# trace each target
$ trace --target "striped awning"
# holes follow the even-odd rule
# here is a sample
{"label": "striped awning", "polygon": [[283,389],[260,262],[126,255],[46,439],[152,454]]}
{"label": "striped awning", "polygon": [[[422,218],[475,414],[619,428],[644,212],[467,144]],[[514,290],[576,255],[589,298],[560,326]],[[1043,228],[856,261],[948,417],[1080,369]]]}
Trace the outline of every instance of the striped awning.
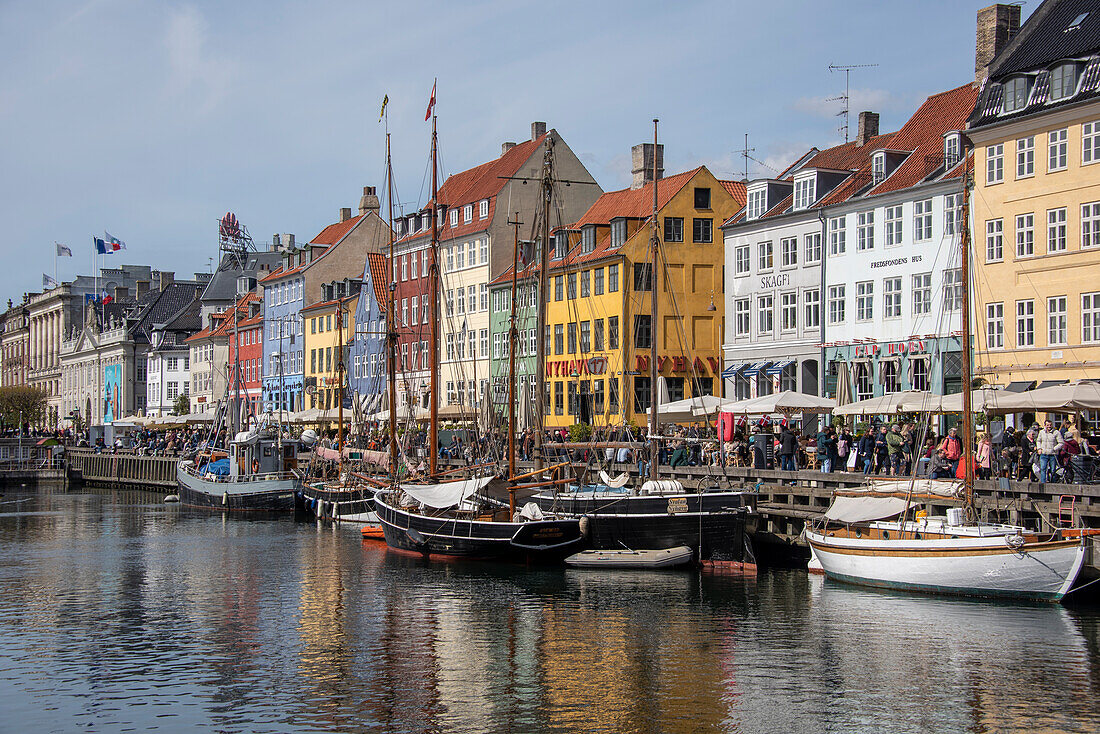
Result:
{"label": "striped awning", "polygon": [[721,376],[724,379],[732,379],[740,372],[747,367],[751,363],[736,363],[728,366],[722,371]]}
{"label": "striped awning", "polygon": [[788,366],[795,363],[796,360],[792,359],[773,362],[765,371],[768,376],[774,376],[778,375]]}
{"label": "striped awning", "polygon": [[745,369],[743,373],[746,377],[751,377],[755,376],[769,365],[771,361],[764,361],[758,362],[752,364]]}

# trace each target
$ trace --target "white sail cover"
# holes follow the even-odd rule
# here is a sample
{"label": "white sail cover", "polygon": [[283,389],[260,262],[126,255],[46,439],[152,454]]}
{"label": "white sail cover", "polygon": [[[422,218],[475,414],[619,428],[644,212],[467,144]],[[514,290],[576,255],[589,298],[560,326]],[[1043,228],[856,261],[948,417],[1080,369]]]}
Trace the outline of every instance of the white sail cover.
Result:
{"label": "white sail cover", "polygon": [[845,523],[856,523],[893,517],[904,511],[907,504],[905,499],[890,497],[853,497],[842,496],[834,498],[832,505],[824,515],[828,519]]}
{"label": "white sail cover", "polygon": [[426,506],[441,509],[456,506],[486,486],[491,481],[493,477],[485,477],[475,479],[454,481],[437,484],[402,484],[401,487],[407,494]]}

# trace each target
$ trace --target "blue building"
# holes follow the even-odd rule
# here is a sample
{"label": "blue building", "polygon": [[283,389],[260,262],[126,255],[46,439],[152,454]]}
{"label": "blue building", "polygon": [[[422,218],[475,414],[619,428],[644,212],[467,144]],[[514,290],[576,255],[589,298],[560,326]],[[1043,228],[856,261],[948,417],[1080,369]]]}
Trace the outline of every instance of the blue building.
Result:
{"label": "blue building", "polygon": [[303,373],[304,361],[303,332],[300,311],[304,304],[304,266],[300,264],[294,267],[281,267],[260,281],[264,296],[263,381],[264,409],[272,411],[297,411],[303,409]]}
{"label": "blue building", "polygon": [[388,259],[380,253],[367,253],[355,318],[356,332],[350,351],[349,369],[350,387],[357,402],[366,415],[377,412],[383,407],[383,395],[387,388],[387,373],[385,359],[386,313],[391,272]]}

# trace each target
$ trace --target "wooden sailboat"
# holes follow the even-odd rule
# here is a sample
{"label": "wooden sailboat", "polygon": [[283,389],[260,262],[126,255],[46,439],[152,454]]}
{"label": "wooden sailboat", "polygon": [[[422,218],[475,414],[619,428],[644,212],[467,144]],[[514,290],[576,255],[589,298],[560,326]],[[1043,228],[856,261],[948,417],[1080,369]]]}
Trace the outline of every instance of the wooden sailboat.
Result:
{"label": "wooden sailboat", "polygon": [[[428,556],[445,556],[516,561],[533,561],[559,558],[580,549],[584,541],[580,519],[550,517],[533,507],[516,513],[514,491],[505,482],[492,474],[448,481],[438,469],[439,323],[440,280],[438,264],[439,217],[437,149],[437,118],[432,114],[432,195],[430,203],[432,257],[429,268],[431,416],[429,426],[427,482],[419,484],[398,482],[396,475],[392,475],[392,486],[375,494],[374,506],[388,547]],[[387,359],[392,390],[395,340],[391,305],[388,320],[391,337]],[[548,145],[545,168],[552,156],[552,147]],[[391,443],[391,457],[396,456],[396,445]],[[395,403],[391,396],[391,422]]]}
{"label": "wooden sailboat", "polygon": [[[963,288],[962,317],[963,487],[963,507],[949,509],[947,517],[930,517],[915,509],[923,501],[944,501],[944,483],[933,480],[871,484],[865,491],[834,493],[834,502],[822,520],[806,527],[805,534],[816,561],[829,578],[863,585],[933,593],[1060,601],[1074,584],[1085,558],[1084,536],[1056,529],[1042,534],[1023,527],[980,522],[974,503],[974,436],[971,403],[970,284],[969,269],[970,231],[968,219],[970,159],[967,155],[964,169],[960,253]],[[911,510],[915,519],[906,519]]]}

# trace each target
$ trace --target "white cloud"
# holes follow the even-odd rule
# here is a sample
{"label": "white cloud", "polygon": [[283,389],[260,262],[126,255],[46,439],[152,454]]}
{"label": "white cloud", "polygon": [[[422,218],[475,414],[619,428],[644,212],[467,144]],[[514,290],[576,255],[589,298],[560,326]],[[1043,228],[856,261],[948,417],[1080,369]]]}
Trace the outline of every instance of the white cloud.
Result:
{"label": "white cloud", "polygon": [[208,42],[208,22],[195,6],[185,6],[171,12],[165,37],[170,73],[165,93],[170,98],[176,98],[182,95],[188,106],[203,116],[213,112],[219,103],[227,97],[237,70],[236,65],[229,59],[214,52]]}

